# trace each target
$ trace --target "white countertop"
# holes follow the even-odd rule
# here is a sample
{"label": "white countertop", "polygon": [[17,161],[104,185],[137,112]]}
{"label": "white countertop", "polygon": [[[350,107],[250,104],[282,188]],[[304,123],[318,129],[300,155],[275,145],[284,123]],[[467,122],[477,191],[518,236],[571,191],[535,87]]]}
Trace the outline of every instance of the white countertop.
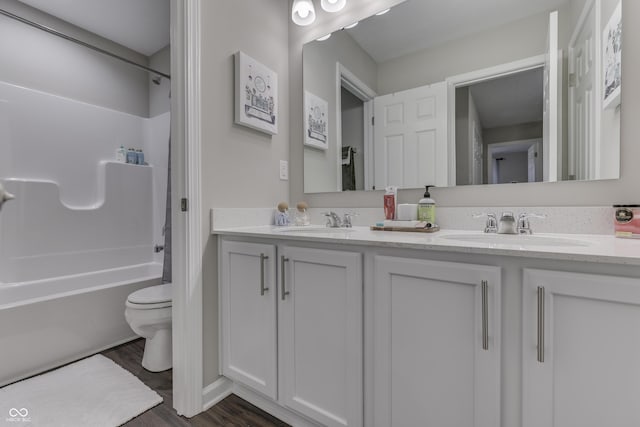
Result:
{"label": "white countertop", "polygon": [[[508,235],[486,235],[480,231],[467,231],[444,229],[434,233],[373,231],[366,227],[354,227],[350,229],[333,229],[325,230],[323,226],[297,227],[255,226],[251,227],[218,228],[211,232],[216,235],[270,238],[282,240],[301,241],[392,248],[400,248],[478,254],[485,254],[589,262],[640,265],[640,239],[624,239],[603,235],[540,233],[532,236]],[[472,241],[451,240],[459,238]]]}

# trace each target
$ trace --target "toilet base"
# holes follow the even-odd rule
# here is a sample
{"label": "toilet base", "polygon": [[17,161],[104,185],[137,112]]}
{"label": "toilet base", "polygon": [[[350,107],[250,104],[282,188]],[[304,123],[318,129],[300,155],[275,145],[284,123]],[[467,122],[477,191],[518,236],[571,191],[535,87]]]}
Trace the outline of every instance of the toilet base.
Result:
{"label": "toilet base", "polygon": [[149,338],[145,340],[145,347],[142,362],[142,366],[147,370],[153,372],[161,372],[172,368],[172,331],[170,327],[169,329],[158,330],[155,334],[153,338]]}

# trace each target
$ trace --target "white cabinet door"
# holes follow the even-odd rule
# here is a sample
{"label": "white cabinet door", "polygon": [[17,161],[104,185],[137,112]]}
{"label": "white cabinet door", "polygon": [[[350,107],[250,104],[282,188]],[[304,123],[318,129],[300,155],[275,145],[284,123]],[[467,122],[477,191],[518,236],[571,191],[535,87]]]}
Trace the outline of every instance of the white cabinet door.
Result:
{"label": "white cabinet door", "polygon": [[280,399],[283,404],[327,426],[363,426],[363,362],[362,277],[361,254],[355,253],[284,246],[280,255],[279,335],[280,345]]}
{"label": "white cabinet door", "polygon": [[452,427],[500,427],[501,279],[500,268],[476,265],[375,256],[374,301],[374,423],[375,427],[402,427],[425,426]]}
{"label": "white cabinet door", "polygon": [[276,251],[274,245],[223,241],[221,245],[221,292],[222,350],[222,373],[229,378],[252,388],[273,399],[277,399],[277,339],[276,328],[277,324],[276,309]]}
{"label": "white cabinet door", "polygon": [[640,279],[525,269],[524,274],[523,307],[523,427],[563,427],[567,426],[596,427],[608,426],[633,427],[640,425]]}

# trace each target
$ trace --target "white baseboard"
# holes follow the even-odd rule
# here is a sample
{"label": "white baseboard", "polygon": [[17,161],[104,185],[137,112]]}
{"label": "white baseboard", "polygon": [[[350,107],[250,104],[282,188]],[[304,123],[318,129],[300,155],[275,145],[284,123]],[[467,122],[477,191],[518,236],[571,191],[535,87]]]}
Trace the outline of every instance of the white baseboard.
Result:
{"label": "white baseboard", "polygon": [[321,426],[306,418],[279,405],[278,403],[232,381],[225,377],[220,377],[214,382],[203,389],[203,412],[207,410],[231,394],[234,394],[269,414],[294,427],[316,427]]}
{"label": "white baseboard", "polygon": [[203,411],[207,410],[228,396],[233,392],[233,382],[228,379],[224,377],[220,377],[215,381],[204,388],[202,393]]}
{"label": "white baseboard", "polygon": [[294,427],[317,427],[321,424],[317,424],[281,406],[277,403],[251,390],[236,383],[233,384],[233,394],[234,394],[282,421]]}

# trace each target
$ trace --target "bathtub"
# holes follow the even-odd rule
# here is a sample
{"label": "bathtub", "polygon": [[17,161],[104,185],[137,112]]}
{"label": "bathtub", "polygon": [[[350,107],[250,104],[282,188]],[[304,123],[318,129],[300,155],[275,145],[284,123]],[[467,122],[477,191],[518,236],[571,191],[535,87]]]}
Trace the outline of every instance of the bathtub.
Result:
{"label": "bathtub", "polygon": [[161,283],[162,265],[154,262],[86,273],[18,283],[0,283],[0,387],[7,384],[79,359],[136,338],[126,321],[124,315],[126,298],[132,291]]}

